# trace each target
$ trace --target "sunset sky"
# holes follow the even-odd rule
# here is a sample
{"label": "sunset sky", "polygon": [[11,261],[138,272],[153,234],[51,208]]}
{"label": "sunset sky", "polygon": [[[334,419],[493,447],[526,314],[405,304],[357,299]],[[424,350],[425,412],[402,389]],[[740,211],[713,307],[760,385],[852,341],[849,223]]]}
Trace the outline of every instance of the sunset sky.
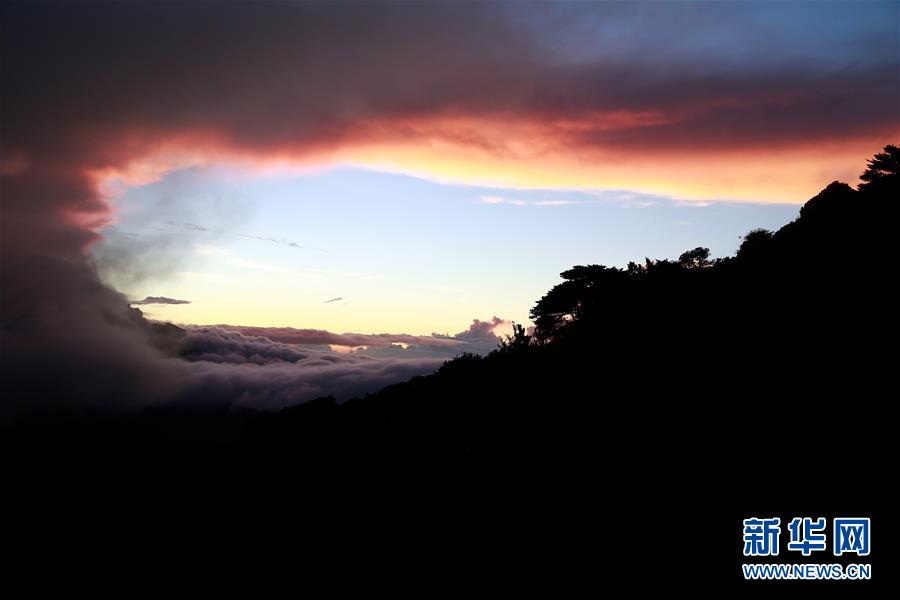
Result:
{"label": "sunset sky", "polygon": [[798,205],[681,201],[668,197],[623,191],[502,189],[438,183],[424,179],[358,168],[343,167],[301,175],[245,176],[228,169],[180,170],[153,184],[132,188],[118,201],[117,223],[102,230],[105,239],[94,248],[102,273],[135,300],[154,295],[189,300],[190,304],[140,306],[151,317],[190,323],[220,323],[323,328],[334,331],[451,333],[464,329],[472,319],[496,316],[526,323],[533,302],[559,281],[557,274],[575,264],[594,262],[620,266],[645,257],[673,257],[697,245],[709,246],[718,256],[733,255],[743,234],[753,227],[777,228],[797,215]]}
{"label": "sunset sky", "polygon": [[750,228],[776,228],[796,216],[799,205],[835,178],[855,184],[867,157],[898,138],[900,118],[900,15],[897,2],[518,3],[475,4],[15,3],[3,10],[4,88],[3,157],[6,242],[23,256],[67,256],[87,252],[105,280],[130,298],[166,297],[190,303],[140,305],[148,316],[180,323],[279,326],[361,332],[452,333],[465,330],[475,318],[526,321],[529,307],[573,264],[624,265],[630,260],[674,257],[693,246],[708,246],[716,257],[732,254]]}

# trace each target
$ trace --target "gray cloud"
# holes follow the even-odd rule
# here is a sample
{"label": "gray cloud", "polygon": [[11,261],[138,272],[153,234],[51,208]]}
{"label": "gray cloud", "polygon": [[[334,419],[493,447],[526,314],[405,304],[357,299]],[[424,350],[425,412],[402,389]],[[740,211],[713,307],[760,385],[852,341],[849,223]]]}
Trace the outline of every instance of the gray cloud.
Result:
{"label": "gray cloud", "polygon": [[[249,201],[207,176],[203,168],[191,168],[172,173],[165,179],[136,190],[124,198],[117,201],[117,209],[128,213],[129,230],[125,231],[114,225],[101,229],[102,238],[91,246],[91,256],[102,279],[117,289],[127,292],[137,288],[139,284],[153,284],[174,272],[197,244],[210,245],[226,234],[226,230],[251,220],[253,208]],[[172,223],[188,223],[201,218],[210,226],[176,227]]]}
{"label": "gray cloud", "polygon": [[277,342],[265,337],[248,335],[221,327],[190,326],[186,329],[177,347],[177,354],[184,362],[180,368],[181,389],[178,396],[186,398],[203,397],[212,402],[223,402],[258,408],[274,408],[305,401],[330,393],[340,401],[374,391],[384,386],[434,371],[443,363],[444,357],[407,357],[377,359],[365,356],[304,348],[297,345]]}
{"label": "gray cloud", "polygon": [[273,409],[303,402],[329,394],[341,401],[368,393],[415,376],[433,372],[443,363],[443,359],[384,359],[378,360],[362,357],[352,357],[339,360],[328,360],[322,357],[311,356],[297,361],[276,361],[260,364],[234,362],[226,363],[203,360],[182,364],[190,366],[182,370],[181,389],[172,398],[173,402],[203,402],[220,403],[227,398],[231,405],[265,409]]}
{"label": "gray cloud", "polygon": [[315,346],[340,346],[352,348],[355,355],[382,358],[451,358],[465,352],[481,354],[486,354],[495,349],[500,342],[500,338],[494,334],[494,329],[509,322],[495,316],[487,322],[475,319],[468,329],[453,335],[433,333],[429,336],[394,333],[365,334],[359,333],[336,333],[325,330],[282,327],[266,327],[223,325],[212,326],[217,330],[241,333],[248,338],[269,340],[274,342],[306,347]]}
{"label": "gray cloud", "polygon": [[163,304],[172,305],[190,304],[190,301],[186,300],[176,299],[160,296],[149,296],[139,300],[130,300],[129,304],[133,306],[138,305],[159,305]]}
{"label": "gray cloud", "polygon": [[[437,369],[445,361],[463,352],[488,353],[500,342],[491,329],[505,321],[496,317],[489,321],[473,320],[472,326],[455,336],[394,334],[338,334],[321,330],[219,326],[176,326],[146,321],[138,309],[127,309],[124,298],[99,285],[95,299],[105,305],[100,311],[78,304],[51,317],[45,315],[28,327],[35,335],[30,338],[1,332],[4,367],[11,375],[4,381],[11,401],[0,406],[0,421],[16,414],[78,406],[126,409],[155,404],[186,402],[272,409],[330,394],[342,401]],[[328,345],[354,346],[354,352],[332,352]],[[55,377],[38,376],[51,369]]]}
{"label": "gray cloud", "polygon": [[498,327],[509,323],[495,315],[490,321],[482,321],[478,319],[473,319],[473,322],[467,330],[456,334],[455,338],[474,344],[498,343],[499,339],[493,331]]}
{"label": "gray cloud", "polygon": [[[489,321],[474,320],[471,327],[455,336],[413,336],[406,334],[335,334],[327,331],[284,328],[258,328],[223,326],[186,326],[176,348],[180,364],[178,370],[181,387],[177,398],[204,398],[208,402],[221,402],[265,408],[273,408],[306,401],[329,393],[342,400],[377,390],[384,386],[434,371],[446,360],[463,352],[487,353],[495,348],[500,341],[490,330],[506,322],[496,317]],[[331,352],[323,343],[357,345],[366,341],[368,346],[349,353]],[[314,348],[308,344],[320,344]]]}

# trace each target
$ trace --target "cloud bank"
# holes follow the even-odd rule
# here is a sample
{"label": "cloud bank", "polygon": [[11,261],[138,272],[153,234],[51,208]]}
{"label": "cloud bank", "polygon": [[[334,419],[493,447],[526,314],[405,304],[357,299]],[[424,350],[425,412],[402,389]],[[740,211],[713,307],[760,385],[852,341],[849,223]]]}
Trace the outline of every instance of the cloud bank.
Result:
{"label": "cloud bank", "polygon": [[[486,354],[496,347],[509,323],[497,317],[485,322],[475,319],[468,329],[455,335],[364,334],[352,333],[338,334],[322,330],[228,326],[177,326],[146,321],[137,309],[114,311],[121,305],[114,303],[95,312],[79,307],[79,313],[60,313],[57,318],[31,324],[28,337],[3,331],[5,404],[0,405],[0,421],[36,411],[109,408],[135,409],[150,405],[194,404],[275,409],[330,394],[343,401],[416,376],[433,372],[445,361],[464,352]],[[345,348],[343,352],[332,351],[333,345]],[[105,293],[96,298],[111,301]],[[151,304],[161,298],[148,298]]]}
{"label": "cloud bank", "polygon": [[454,335],[433,333],[429,336],[387,333],[375,334],[351,333],[336,333],[325,330],[284,327],[265,327],[222,325],[189,327],[188,331],[193,335],[203,331],[224,331],[240,334],[244,340],[252,339],[296,347],[339,347],[351,350],[355,354],[364,356],[423,358],[427,357],[448,359],[463,353],[487,354],[497,347],[503,337],[512,333],[512,323],[499,317],[495,316],[485,322],[475,318],[469,328]]}
{"label": "cloud bank", "polygon": [[775,13],[743,4],[530,6],[523,10],[508,4],[249,3],[153,3],[12,3],[4,11],[3,55],[17,57],[4,63],[4,141],[17,168],[79,167],[74,172],[119,173],[132,179],[152,178],[179,162],[228,157],[247,160],[355,161],[462,180],[498,179],[511,185],[568,182],[568,186],[611,187],[689,196],[718,194],[728,180],[735,195],[778,193],[778,200],[804,201],[816,188],[800,191],[789,182],[810,176],[802,185],[819,185],[810,163],[859,173],[858,156],[872,154],[900,123],[896,10],[888,3],[870,3],[864,12],[847,5],[811,6]]}
{"label": "cloud bank", "polygon": [[306,401],[329,394],[343,400],[378,390],[384,386],[434,371],[442,364],[444,358],[412,357],[376,359],[356,354],[344,354],[323,350],[313,350],[216,326],[212,327],[189,327],[177,347],[178,356],[190,366],[182,369],[181,388],[174,399],[195,402],[206,398],[208,402],[222,403],[225,398],[232,405],[271,409]]}

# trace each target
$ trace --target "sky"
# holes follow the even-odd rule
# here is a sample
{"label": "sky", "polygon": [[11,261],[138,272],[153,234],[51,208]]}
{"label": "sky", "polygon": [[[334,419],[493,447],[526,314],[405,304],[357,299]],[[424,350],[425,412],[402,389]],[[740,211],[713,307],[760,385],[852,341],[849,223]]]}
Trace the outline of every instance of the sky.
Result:
{"label": "sky", "polygon": [[[794,218],[800,205],[834,179],[854,184],[868,157],[900,136],[900,6],[897,2],[698,2],[458,3],[136,2],[4,2],[0,11],[0,159],[3,346],[23,394],[35,365],[53,362],[62,373],[56,381],[83,395],[173,398],[203,387],[224,396],[272,398],[263,381],[281,381],[279,399],[307,398],[348,377],[374,356],[344,356],[338,373],[330,334],[390,334],[340,349],[434,359],[434,348],[483,346],[516,321],[574,264],[624,265],[628,260],[674,257],[686,249],[707,245],[717,257],[734,253],[741,234],[757,227],[775,228]],[[129,304],[152,318],[178,322],[201,351],[190,365],[162,358]],[[342,387],[350,394],[416,370],[383,362],[371,386]],[[278,346],[261,352],[258,339],[296,346],[303,340],[310,355]]]}
{"label": "sky", "polygon": [[402,331],[419,335],[459,332],[475,318],[488,319],[495,315],[526,324],[532,304],[559,281],[558,274],[576,264],[595,263],[619,266],[648,257],[672,258],[697,245],[709,247],[717,257],[733,255],[745,233],[756,227],[776,229],[797,216],[798,205],[688,201],[624,191],[521,190],[447,184],[400,174],[350,167],[339,167],[306,174],[244,175],[216,167],[179,170],[152,184],[132,188],[117,201],[117,222],[101,230],[105,240],[92,247],[102,275],[135,300],[153,296],[190,301],[186,303],[141,305],[147,315],[180,323],[309,327],[371,333]]}

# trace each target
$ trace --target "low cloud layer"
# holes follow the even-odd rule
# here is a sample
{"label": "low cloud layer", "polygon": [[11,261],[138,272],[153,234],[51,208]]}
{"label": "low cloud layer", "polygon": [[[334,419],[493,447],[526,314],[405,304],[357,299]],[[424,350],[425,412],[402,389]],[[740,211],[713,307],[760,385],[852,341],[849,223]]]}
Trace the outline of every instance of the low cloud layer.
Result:
{"label": "low cloud layer", "polygon": [[336,333],[325,330],[282,327],[265,327],[218,325],[208,327],[194,326],[188,328],[188,340],[207,335],[219,335],[227,331],[232,340],[234,334],[239,334],[242,343],[261,344],[260,348],[281,348],[277,352],[300,353],[302,348],[329,348],[335,346],[351,351],[355,356],[406,358],[452,358],[463,353],[487,354],[498,346],[503,336],[511,330],[511,323],[496,316],[486,321],[475,319],[469,328],[454,335],[433,333],[427,336],[387,333],[373,334],[351,333]]}
{"label": "low cloud layer", "polygon": [[176,299],[160,296],[149,296],[139,300],[132,300],[128,303],[133,306],[148,305],[177,305],[190,304],[190,301],[186,300]]}
{"label": "low cloud layer", "polygon": [[[500,340],[496,332],[508,326],[508,321],[495,317],[488,321],[474,320],[468,329],[455,335],[414,336],[405,334],[336,334],[326,331],[285,328],[262,328],[223,326],[188,326],[181,334],[173,349],[183,363],[180,367],[181,388],[175,397],[208,398],[212,403],[228,399],[232,404],[260,408],[274,408],[306,401],[331,393],[340,401],[375,391],[385,386],[434,371],[445,361],[464,352],[485,354],[496,348]],[[329,345],[354,346],[353,352],[337,352],[330,350]]]}
{"label": "low cloud layer", "polygon": [[386,359],[378,360],[352,357],[337,361],[311,357],[297,362],[272,362],[263,364],[235,363],[224,364],[207,361],[194,362],[182,370],[181,387],[169,402],[187,404],[198,403],[221,404],[227,399],[229,405],[258,409],[276,409],[304,402],[327,395],[333,395],[341,401],[375,391],[389,385],[432,372],[443,363],[441,359]]}
{"label": "low cloud layer", "polygon": [[376,359],[360,355],[304,348],[294,344],[278,342],[265,337],[248,335],[216,326],[214,327],[187,327],[177,347],[179,358],[186,363],[182,365],[182,386],[175,398],[208,398],[211,403],[228,399],[234,405],[270,409],[306,401],[330,394],[343,401],[419,375],[430,373],[442,364],[443,358],[408,357]]}
{"label": "low cloud layer", "polygon": [[[2,334],[5,402],[0,407],[0,421],[47,410],[98,409],[137,409],[152,405],[190,404],[273,409],[331,394],[342,401],[436,370],[445,361],[464,352],[486,354],[501,341],[496,332],[509,324],[496,316],[488,321],[474,320],[468,329],[455,335],[416,336],[405,334],[338,334],[320,330],[219,326],[184,326],[147,322],[138,309],[127,309],[126,301],[100,285],[95,300],[109,302],[107,309],[87,310],[76,304],[71,311],[28,324],[29,336]],[[344,346],[345,352],[332,351],[331,346]]]}

